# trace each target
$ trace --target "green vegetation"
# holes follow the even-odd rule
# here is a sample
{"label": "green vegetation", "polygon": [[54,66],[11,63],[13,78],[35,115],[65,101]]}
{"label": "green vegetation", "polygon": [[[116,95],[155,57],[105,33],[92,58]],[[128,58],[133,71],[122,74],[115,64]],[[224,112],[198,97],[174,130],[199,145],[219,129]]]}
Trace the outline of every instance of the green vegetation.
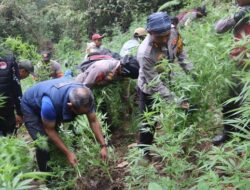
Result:
{"label": "green vegetation", "polygon": [[[250,101],[250,77],[246,70],[237,70],[234,61],[229,58],[229,51],[240,43],[245,43],[250,51],[250,38],[243,42],[234,42],[231,33],[218,36],[212,28],[216,20],[229,14],[233,9],[231,0],[219,1],[206,1],[208,13],[208,17],[192,23],[184,29],[180,30],[185,43],[185,48],[196,69],[188,76],[177,66],[171,64],[171,69],[177,73],[169,87],[180,97],[188,98],[192,106],[190,112],[185,112],[174,105],[168,104],[156,94],[154,104],[155,112],[145,113],[146,119],[142,122],[153,123],[157,121],[161,128],[156,131],[154,144],[149,147],[153,155],[153,160],[150,164],[144,160],[141,151],[137,147],[127,150],[128,143],[136,141],[134,135],[127,138],[125,134],[135,134],[138,130],[140,120],[142,116],[138,114],[137,105],[134,104],[134,93],[126,103],[123,96],[123,83],[119,82],[94,91],[97,105],[98,116],[102,123],[102,129],[108,142],[113,138],[107,122],[112,125],[112,131],[121,131],[123,138],[119,139],[120,146],[125,146],[123,150],[124,159],[120,157],[122,153],[116,151],[121,147],[109,148],[109,159],[106,164],[99,159],[99,147],[88,125],[86,117],[78,117],[76,122],[59,126],[60,134],[66,145],[76,153],[79,163],[77,167],[73,168],[69,166],[64,155],[51,144],[47,147],[46,139],[40,139],[34,144],[22,138],[0,138],[0,189],[29,189],[30,182],[34,180],[42,181],[49,175],[37,172],[35,168],[32,150],[35,144],[45,148],[49,148],[52,154],[50,164],[53,171],[51,175],[51,189],[80,189],[84,187],[102,189],[106,188],[139,190],[143,189],[154,190],[179,189],[206,190],[233,189],[248,190],[250,185],[250,132],[241,127],[249,125]],[[26,1],[20,1],[1,1],[0,10],[0,26],[10,24],[0,33],[5,37],[11,33],[10,37],[2,39],[2,46],[12,50],[21,59],[30,59],[36,64],[40,59],[37,49],[42,49],[47,41],[54,43],[52,48],[56,59],[62,64],[65,70],[69,68],[77,73],[75,66],[80,63],[83,57],[82,51],[85,47],[82,43],[93,30],[92,22],[97,24],[97,30],[112,35],[104,39],[104,45],[114,51],[118,52],[124,42],[131,38],[133,30],[137,27],[145,25],[146,17],[149,10],[167,9],[172,11],[172,16],[179,7],[186,10],[201,4],[201,0],[184,1],[112,1],[107,6],[107,1]],[[223,102],[235,101],[235,99],[228,100],[228,86],[235,85],[231,81],[232,74],[239,76],[245,84],[242,95],[246,101],[238,111],[242,113],[241,118],[224,122],[232,123],[243,132],[236,133],[231,141],[220,147],[211,146],[211,138],[222,130],[223,121],[221,111]],[[31,77],[22,82],[23,91],[36,82]],[[115,167],[123,159],[129,163],[127,167],[120,170]],[[132,107],[133,111],[129,118],[124,118],[124,113]],[[169,69],[170,65],[165,61],[162,65]],[[135,90],[135,80],[131,86],[131,92]],[[116,14],[120,12],[119,16],[115,17],[111,20],[107,19]],[[161,76],[163,80],[168,78],[163,73]],[[246,63],[250,64],[250,54]],[[19,132],[27,135],[24,129]],[[131,26],[126,33],[122,31]],[[119,11],[120,7],[125,7],[123,11]],[[107,113],[103,113],[103,104]]]}
{"label": "green vegetation", "polygon": [[0,159],[0,189],[5,190],[23,190],[28,189],[34,186],[30,183],[36,180],[44,180],[48,175],[48,174],[36,171],[32,171],[34,166],[33,165],[33,160],[30,154],[31,154],[30,150],[31,150],[33,146],[31,143],[21,139],[11,138],[0,138],[0,146],[1,150]]}

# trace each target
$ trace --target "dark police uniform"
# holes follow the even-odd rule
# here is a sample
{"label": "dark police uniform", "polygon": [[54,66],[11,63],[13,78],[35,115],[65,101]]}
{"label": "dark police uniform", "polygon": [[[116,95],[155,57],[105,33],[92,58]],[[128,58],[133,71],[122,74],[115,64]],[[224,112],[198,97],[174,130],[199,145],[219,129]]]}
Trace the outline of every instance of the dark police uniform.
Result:
{"label": "dark police uniform", "polygon": [[14,133],[16,128],[15,112],[15,110],[17,115],[22,116],[21,108],[20,104],[22,93],[21,89],[19,72],[17,63],[16,62],[14,56],[10,55],[8,55],[4,57],[0,57],[0,91],[1,97],[4,96],[4,104],[0,106],[0,136],[4,136],[9,135]]}

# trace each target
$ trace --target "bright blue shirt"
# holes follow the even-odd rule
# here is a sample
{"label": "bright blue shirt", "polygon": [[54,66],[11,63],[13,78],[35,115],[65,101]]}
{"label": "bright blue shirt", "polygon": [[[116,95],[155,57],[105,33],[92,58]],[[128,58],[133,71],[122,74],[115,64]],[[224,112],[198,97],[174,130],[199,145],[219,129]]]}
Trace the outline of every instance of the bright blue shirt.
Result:
{"label": "bright blue shirt", "polygon": [[41,111],[41,115],[42,119],[49,121],[56,121],[56,111],[53,105],[51,100],[48,96],[44,96],[42,99]]}

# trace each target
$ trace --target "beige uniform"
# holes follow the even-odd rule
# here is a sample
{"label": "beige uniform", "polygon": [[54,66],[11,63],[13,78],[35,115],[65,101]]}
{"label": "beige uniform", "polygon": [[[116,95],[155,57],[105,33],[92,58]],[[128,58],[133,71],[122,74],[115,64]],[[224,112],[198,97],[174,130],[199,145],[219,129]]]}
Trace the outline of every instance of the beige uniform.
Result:
{"label": "beige uniform", "polygon": [[139,75],[138,80],[138,86],[142,92],[150,95],[154,93],[159,92],[163,98],[169,100],[173,99],[174,95],[175,94],[171,93],[167,86],[163,84],[163,82],[159,79],[159,75],[155,68],[157,62],[158,62],[163,58],[167,58],[172,63],[174,59],[178,59],[178,61],[183,70],[187,72],[191,70],[193,66],[191,63],[185,63],[186,55],[183,50],[182,44],[182,40],[176,29],[172,27],[170,37],[166,46],[164,47],[158,47],[154,44],[153,44],[151,36],[149,34],[144,40],[139,47],[137,55],[137,59],[140,65]]}

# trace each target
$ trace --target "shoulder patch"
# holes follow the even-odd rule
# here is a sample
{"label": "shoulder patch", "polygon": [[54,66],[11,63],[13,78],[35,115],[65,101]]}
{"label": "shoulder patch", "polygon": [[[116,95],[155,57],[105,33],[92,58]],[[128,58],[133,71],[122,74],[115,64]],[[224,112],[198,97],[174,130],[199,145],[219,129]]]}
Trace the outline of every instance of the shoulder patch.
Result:
{"label": "shoulder patch", "polygon": [[0,64],[0,69],[3,70],[7,68],[7,63],[3,61],[1,61]]}

